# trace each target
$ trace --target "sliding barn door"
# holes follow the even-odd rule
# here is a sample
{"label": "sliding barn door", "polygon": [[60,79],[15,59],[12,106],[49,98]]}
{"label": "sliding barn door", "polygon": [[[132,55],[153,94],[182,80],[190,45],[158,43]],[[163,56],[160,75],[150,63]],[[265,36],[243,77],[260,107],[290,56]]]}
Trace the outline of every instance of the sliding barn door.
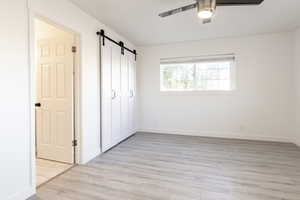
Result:
{"label": "sliding barn door", "polygon": [[101,62],[102,60],[101,67],[101,112],[102,110],[101,119],[102,121],[101,126],[102,124],[101,131],[101,141],[102,151],[107,151],[110,147],[111,149],[112,141],[112,100],[113,96],[112,87],[112,79],[111,81],[112,73],[112,45],[110,42],[106,42],[106,45],[101,47]]}
{"label": "sliding barn door", "polygon": [[136,107],[136,67],[135,56],[133,55],[131,55],[128,60],[129,78],[129,113],[128,118],[129,118],[128,122],[129,126],[129,135],[134,134],[136,130],[136,121],[135,117]]}
{"label": "sliding barn door", "polygon": [[73,38],[61,38],[42,40],[38,41],[37,90],[36,118],[37,154],[38,158],[46,159],[68,163],[74,163],[74,154],[72,142],[74,134],[73,129],[73,66],[74,56],[72,52]]}
{"label": "sliding barn door", "polygon": [[125,139],[129,134],[129,62],[128,64],[129,61],[128,56],[129,58],[129,53],[125,52],[125,53],[121,58],[121,92],[121,128],[122,138]]}
{"label": "sliding barn door", "polygon": [[121,56],[120,49],[118,46],[114,45],[112,47],[112,74],[111,78],[112,86],[112,106],[111,110],[112,114],[112,124],[111,122],[112,130],[112,145],[114,145],[118,143],[122,139],[121,128],[121,94],[122,96],[121,89]]}
{"label": "sliding barn door", "polygon": [[102,89],[101,100],[102,104],[101,106],[102,113],[101,115],[102,119],[101,137],[102,151],[106,151],[118,143],[122,140],[121,121],[121,102],[122,98],[121,77],[121,63],[122,65],[121,56],[121,51],[119,47],[109,41],[105,41],[105,45],[101,48],[101,58],[102,62],[101,67],[101,77],[102,83],[101,87]]}
{"label": "sliding barn door", "polygon": [[102,94],[101,101],[101,108],[102,112],[101,116],[102,124],[102,131],[101,135],[102,141],[102,151],[105,152],[134,133],[134,124],[135,84],[135,67],[133,59],[134,58],[130,53],[125,51],[124,55],[121,54],[121,48],[106,39],[104,47],[102,44],[101,53],[101,81]]}

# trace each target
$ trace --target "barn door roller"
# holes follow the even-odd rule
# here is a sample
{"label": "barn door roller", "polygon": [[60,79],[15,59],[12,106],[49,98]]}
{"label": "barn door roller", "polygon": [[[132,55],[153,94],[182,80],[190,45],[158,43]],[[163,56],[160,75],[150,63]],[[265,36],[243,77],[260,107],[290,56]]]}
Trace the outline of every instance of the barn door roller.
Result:
{"label": "barn door roller", "polygon": [[124,42],[120,41],[118,42],[109,37],[110,36],[105,35],[105,32],[102,28],[97,34],[102,40],[102,45],[105,46],[105,39],[109,40],[110,41],[116,45],[117,45],[121,48],[121,52],[123,56],[125,52],[125,50],[135,55],[135,61],[137,58],[137,52],[136,50],[132,50],[128,48],[124,45]]}

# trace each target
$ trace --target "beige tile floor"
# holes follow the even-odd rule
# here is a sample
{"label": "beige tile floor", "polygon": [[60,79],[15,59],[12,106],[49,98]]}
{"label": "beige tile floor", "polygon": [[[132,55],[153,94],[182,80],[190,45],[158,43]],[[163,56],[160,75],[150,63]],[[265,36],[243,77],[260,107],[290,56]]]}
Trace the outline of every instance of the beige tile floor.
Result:
{"label": "beige tile floor", "polygon": [[55,177],[59,175],[72,167],[72,165],[68,164],[61,163],[47,160],[41,159],[37,159],[36,161],[37,179],[37,186],[39,186],[45,183]]}

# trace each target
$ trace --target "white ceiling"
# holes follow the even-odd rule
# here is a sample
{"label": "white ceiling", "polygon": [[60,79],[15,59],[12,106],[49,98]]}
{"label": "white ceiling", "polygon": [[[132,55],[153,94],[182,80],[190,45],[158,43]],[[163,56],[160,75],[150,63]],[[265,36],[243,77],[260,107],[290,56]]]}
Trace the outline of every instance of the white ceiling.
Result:
{"label": "white ceiling", "polygon": [[87,0],[71,0],[85,11],[94,16],[99,20],[112,28],[117,32],[123,35],[137,45],[142,46],[169,43],[187,41],[192,41],[209,38],[226,37],[248,35],[292,30],[300,25],[300,0],[266,0],[259,6],[227,7],[218,7],[216,16],[211,24],[202,24],[197,17],[195,9],[166,18],[157,17],[160,12],[175,8],[194,2],[193,0]]}

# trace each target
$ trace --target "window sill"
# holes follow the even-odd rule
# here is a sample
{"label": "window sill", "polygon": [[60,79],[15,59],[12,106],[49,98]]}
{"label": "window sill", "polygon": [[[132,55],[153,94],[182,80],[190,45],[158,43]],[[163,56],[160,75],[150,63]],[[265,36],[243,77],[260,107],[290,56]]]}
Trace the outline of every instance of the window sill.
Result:
{"label": "window sill", "polygon": [[206,95],[233,95],[237,93],[237,90],[231,90],[229,91],[160,91],[160,94],[164,96],[189,96]]}

